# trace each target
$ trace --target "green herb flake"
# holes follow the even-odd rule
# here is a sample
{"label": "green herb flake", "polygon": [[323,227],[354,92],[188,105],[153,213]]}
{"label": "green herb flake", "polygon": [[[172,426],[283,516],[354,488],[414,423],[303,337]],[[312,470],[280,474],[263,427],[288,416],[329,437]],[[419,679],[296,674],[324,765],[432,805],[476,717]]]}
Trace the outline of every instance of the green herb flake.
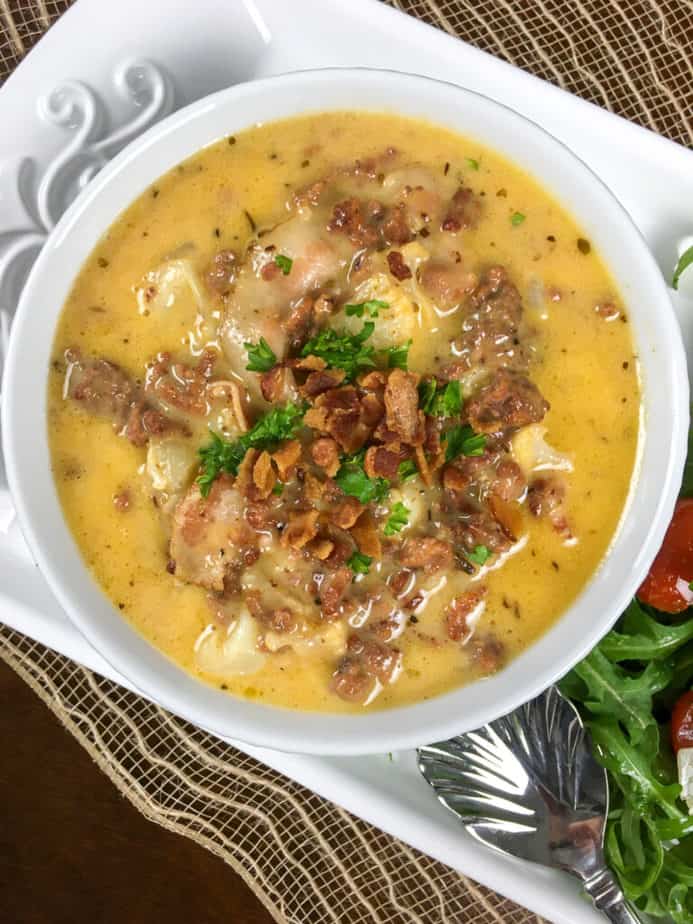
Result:
{"label": "green herb flake", "polygon": [[347,564],[355,574],[368,574],[372,562],[372,558],[358,551],[355,551],[347,562]]}
{"label": "green herb flake", "polygon": [[479,161],[472,158],[468,157],[464,160],[471,170],[478,171],[479,169]]}
{"label": "green herb flake", "polygon": [[410,510],[401,502],[397,502],[392,506],[390,514],[383,529],[384,536],[391,536],[401,531],[408,523]]}
{"label": "green herb flake", "polygon": [[693,245],[690,245],[680,257],[676,265],[672,279],[672,285],[673,289],[678,290],[679,281],[681,276],[686,269],[693,264]]}
{"label": "green herb flake", "polygon": [[366,311],[371,318],[378,318],[380,310],[389,308],[389,303],[382,300],[374,299],[358,303],[352,303],[344,305],[345,315],[350,316],[363,317]]}
{"label": "green herb flake", "polygon": [[214,432],[210,434],[211,442],[198,450],[202,471],[196,480],[203,497],[207,497],[214,481],[223,471],[235,476],[249,448],[264,449],[272,449],[284,440],[293,438],[300,426],[306,408],[288,403],[285,407],[275,408],[259,419],[251,429],[234,442],[224,440]]}
{"label": "green herb flake", "polygon": [[347,380],[353,379],[362,369],[375,367],[374,349],[371,345],[366,346],[365,341],[369,339],[375,328],[373,321],[366,321],[360,332],[352,335],[344,331],[338,331],[332,328],[326,328],[320,331],[317,336],[308,341],[304,346],[301,353],[302,358],[313,355],[323,359],[328,367],[341,369],[345,371]]}
{"label": "green herb flake", "polygon": [[372,478],[367,475],[363,467],[365,453],[362,449],[359,453],[344,458],[335,478],[337,484],[345,494],[355,497],[363,504],[367,504],[373,501],[380,502],[386,498],[391,485],[387,479],[379,477]]}
{"label": "green herb flake", "polygon": [[281,482],[277,481],[272,489],[272,494],[276,496],[281,496],[284,490],[285,485]]}
{"label": "green herb flake", "polygon": [[430,414],[432,413],[433,404],[437,390],[437,383],[435,379],[424,379],[419,385],[418,389],[420,409],[425,413]]}
{"label": "green herb flake", "polygon": [[244,346],[247,351],[249,362],[246,368],[249,371],[262,373],[268,371],[275,366],[277,362],[277,358],[273,351],[264,338],[261,338],[258,344],[248,343],[244,343]]}
{"label": "green herb flake", "polygon": [[282,254],[276,254],[274,258],[274,262],[286,277],[291,271],[293,263],[293,260],[287,256]]}
{"label": "green herb flake", "polygon": [[404,483],[410,480],[418,474],[418,469],[416,463],[410,459],[400,463],[398,467],[398,476],[401,482]]}
{"label": "green herb flake", "polygon": [[486,436],[475,432],[470,425],[458,425],[443,433],[442,439],[446,444],[446,461],[449,462],[461,455],[468,456],[479,456],[483,455],[486,443]]}
{"label": "green herb flake", "polygon": [[483,566],[491,556],[491,551],[484,545],[476,545],[472,551],[466,554],[467,559],[476,565]]}
{"label": "green herb flake", "polygon": [[515,211],[511,216],[510,221],[512,226],[518,226],[522,224],[526,220],[526,216],[522,213]]}
{"label": "green herb flake", "polygon": [[408,353],[413,341],[410,338],[405,344],[395,347],[388,348],[384,351],[387,357],[388,367],[402,369],[406,371],[408,368]]}

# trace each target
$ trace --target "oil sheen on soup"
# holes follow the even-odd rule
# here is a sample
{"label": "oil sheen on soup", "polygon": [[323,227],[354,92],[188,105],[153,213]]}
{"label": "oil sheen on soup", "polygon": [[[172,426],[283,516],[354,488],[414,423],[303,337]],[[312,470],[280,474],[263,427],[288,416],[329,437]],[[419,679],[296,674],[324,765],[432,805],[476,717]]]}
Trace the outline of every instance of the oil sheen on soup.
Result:
{"label": "oil sheen on soup", "polygon": [[314,115],[257,127],[214,144],[161,178],[122,215],[96,247],[77,279],[58,322],[49,385],[49,426],[54,474],[67,520],[91,572],[126,620],[186,671],[230,693],[289,708],[349,712],[418,702],[498,671],[557,620],[598,566],[615,534],[628,494],[639,438],[640,396],[627,308],[589,239],[533,178],[479,143],[422,122],[386,115],[344,112]]}

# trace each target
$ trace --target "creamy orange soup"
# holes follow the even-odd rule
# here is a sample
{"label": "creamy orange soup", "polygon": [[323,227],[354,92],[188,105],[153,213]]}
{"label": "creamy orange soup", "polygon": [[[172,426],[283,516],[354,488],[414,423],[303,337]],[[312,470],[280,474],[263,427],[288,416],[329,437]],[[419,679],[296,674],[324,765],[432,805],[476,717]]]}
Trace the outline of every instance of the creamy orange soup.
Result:
{"label": "creamy orange soup", "polygon": [[557,620],[599,565],[616,531],[631,481],[639,437],[639,384],[627,309],[597,252],[571,217],[528,174],[476,142],[428,124],[387,115],[346,112],[314,115],[257,127],[214,144],[161,178],[122,215],[96,247],[77,279],[61,314],[54,343],[48,418],[54,475],[67,521],[91,572],[126,620],[183,669],[231,694],[296,709],[352,712],[417,702],[499,670]]}

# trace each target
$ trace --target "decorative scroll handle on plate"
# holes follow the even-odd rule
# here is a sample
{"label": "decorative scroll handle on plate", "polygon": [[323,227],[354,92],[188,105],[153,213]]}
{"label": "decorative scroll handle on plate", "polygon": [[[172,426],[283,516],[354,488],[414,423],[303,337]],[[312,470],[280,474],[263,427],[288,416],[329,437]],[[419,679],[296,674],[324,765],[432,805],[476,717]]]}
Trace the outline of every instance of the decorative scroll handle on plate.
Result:
{"label": "decorative scroll handle on plate", "polygon": [[[71,203],[107,162],[127,144],[174,108],[174,94],[171,82],[162,68],[145,59],[127,59],[118,65],[113,74],[113,84],[117,95],[128,107],[128,116],[116,125],[102,96],[93,88],[79,81],[65,81],[37,101],[37,112],[42,120],[67,134],[67,140],[39,178],[35,158],[25,157],[12,164],[0,164],[0,200],[9,204],[8,211],[13,213],[11,227],[0,226],[0,376],[8,349],[10,325],[26,278],[50,232]],[[0,531],[6,531],[12,519],[12,511],[3,466],[0,458]]]}

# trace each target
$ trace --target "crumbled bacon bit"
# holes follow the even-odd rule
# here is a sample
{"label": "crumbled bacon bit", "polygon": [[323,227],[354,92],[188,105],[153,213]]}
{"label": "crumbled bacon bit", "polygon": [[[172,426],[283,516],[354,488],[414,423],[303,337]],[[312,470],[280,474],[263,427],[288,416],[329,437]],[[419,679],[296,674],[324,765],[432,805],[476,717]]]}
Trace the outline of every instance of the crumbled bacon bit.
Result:
{"label": "crumbled bacon bit", "polygon": [[300,388],[301,394],[308,398],[313,398],[322,393],[338,386],[342,383],[345,377],[345,371],[338,369],[330,369],[326,370],[311,372],[308,376],[304,385]]}
{"label": "crumbled bacon bit", "polygon": [[366,508],[354,497],[348,496],[338,503],[334,509],[330,511],[330,521],[342,529],[349,530],[355,524]]}
{"label": "crumbled bacon bit", "polygon": [[379,533],[377,527],[373,518],[369,511],[362,514],[351,528],[350,532],[360,552],[374,559],[380,559],[382,556],[382,548]]}
{"label": "crumbled bacon bit", "polygon": [[403,281],[412,277],[412,270],[406,265],[400,251],[390,251],[387,256],[387,260],[390,273],[399,281]]}
{"label": "crumbled bacon bit", "polygon": [[453,551],[450,543],[433,537],[421,537],[406,539],[400,551],[400,561],[405,567],[414,568],[421,568],[428,573],[452,566],[453,560]]}
{"label": "crumbled bacon bit", "polygon": [[281,323],[288,336],[291,348],[296,349],[302,346],[308,338],[314,322],[314,302],[311,296],[305,296],[290,308],[289,316]]}
{"label": "crumbled bacon bit", "polygon": [[169,353],[161,353],[154,362],[148,366],[145,382],[145,392],[169,405],[187,413],[203,416],[208,412],[207,387],[217,355],[215,351],[207,349],[200,356],[197,367],[192,367],[184,363],[173,361]]}
{"label": "crumbled bacon bit", "polygon": [[325,470],[326,474],[330,477],[334,477],[339,469],[340,465],[339,456],[339,450],[336,442],[332,439],[328,437],[323,437],[315,441],[311,448],[311,452],[314,462]]}
{"label": "crumbled bacon bit", "polygon": [[488,674],[493,673],[501,667],[505,657],[505,647],[503,643],[494,636],[489,635],[484,638],[479,639],[473,648],[473,656],[475,660],[484,674]]}
{"label": "crumbled bacon bit", "polygon": [[484,585],[462,593],[455,597],[450,603],[446,611],[445,619],[447,635],[452,641],[461,641],[470,634],[470,628],[468,624],[468,618],[479,606],[485,597],[487,589]]}
{"label": "crumbled bacon bit", "polygon": [[360,387],[364,389],[374,390],[378,390],[385,387],[387,378],[385,372],[378,370],[373,370],[361,375],[357,380]]}
{"label": "crumbled bacon bit", "polygon": [[341,565],[333,572],[323,576],[319,588],[319,597],[322,615],[326,618],[334,618],[339,612],[341,602],[352,581],[353,575],[350,568]]}
{"label": "crumbled bacon bit", "polygon": [[289,514],[288,521],[286,526],[282,534],[281,541],[284,546],[289,546],[295,549],[301,549],[311,540],[315,537],[318,531],[318,527],[317,523],[319,515],[318,510],[311,510],[302,512],[293,512]]}
{"label": "crumbled bacon bit", "polygon": [[262,374],[260,380],[260,388],[264,399],[270,403],[277,403],[285,398],[289,384],[288,379],[292,372],[284,364],[278,364]]}
{"label": "crumbled bacon bit", "polygon": [[262,451],[259,456],[253,468],[253,481],[258,493],[259,498],[264,500],[269,497],[276,482],[276,476],[272,464],[272,458],[268,451]]}
{"label": "crumbled bacon bit", "polygon": [[370,446],[366,452],[364,460],[364,469],[366,473],[370,478],[381,477],[392,480],[396,477],[400,460],[400,455],[398,451],[394,451],[386,447],[376,446]]}
{"label": "crumbled bacon bit", "polygon": [[377,426],[382,419],[385,413],[385,406],[380,396],[375,393],[366,393],[361,399],[361,403],[362,419],[366,426],[370,428]]}
{"label": "crumbled bacon bit", "polygon": [[443,219],[441,226],[442,231],[456,232],[462,229],[468,229],[476,227],[481,213],[481,202],[470,188],[460,187],[454,194],[447,212]]}
{"label": "crumbled bacon bit", "polygon": [[118,512],[125,512],[130,508],[131,502],[131,496],[129,490],[124,489],[113,495],[113,505]]}
{"label": "crumbled bacon bit", "polygon": [[290,479],[294,469],[301,457],[302,449],[300,442],[297,440],[286,440],[272,455],[272,459],[276,465],[279,477],[284,482]]}
{"label": "crumbled bacon bit", "polygon": [[305,371],[319,371],[325,369],[327,366],[326,362],[321,358],[312,354],[306,357],[301,357],[289,360],[288,364],[290,368]]}
{"label": "crumbled bacon bit", "polygon": [[548,402],[544,399],[536,385],[523,375],[504,369],[499,369],[488,384],[482,388],[467,402],[465,409],[471,424],[475,431],[483,433],[495,433],[510,428],[515,428],[541,421],[550,407]]}
{"label": "crumbled bacon bit", "polygon": [[388,585],[395,596],[398,597],[408,590],[412,578],[413,572],[403,568],[393,573],[388,580]]}
{"label": "crumbled bacon bit", "polygon": [[[213,292],[220,295],[225,295],[229,290],[234,279],[237,263],[237,259],[235,253],[230,250],[222,250],[215,255],[209,268],[205,276],[205,281],[208,288]],[[145,290],[145,299],[148,293]]]}
{"label": "crumbled bacon bit", "polygon": [[334,541],[318,537],[307,544],[306,551],[315,558],[321,561],[324,561],[329,558],[335,547]]}
{"label": "crumbled bacon bit", "polygon": [[618,318],[621,312],[613,302],[608,301],[595,305],[595,311],[600,317],[607,321],[612,321]]}
{"label": "crumbled bacon bit", "polygon": [[386,415],[386,426],[404,443],[413,445],[422,443],[424,434],[423,425],[423,415],[419,413],[418,404],[419,399],[417,390],[418,376],[400,369],[394,369],[389,374],[384,396]]}

